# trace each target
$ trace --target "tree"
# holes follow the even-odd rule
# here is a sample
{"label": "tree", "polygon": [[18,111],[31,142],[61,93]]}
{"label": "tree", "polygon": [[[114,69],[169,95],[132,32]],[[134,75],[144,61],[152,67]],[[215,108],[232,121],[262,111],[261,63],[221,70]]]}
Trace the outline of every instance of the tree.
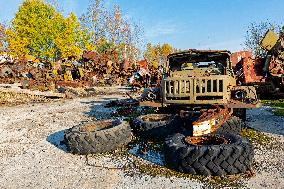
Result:
{"label": "tree", "polygon": [[247,31],[246,32],[244,45],[246,49],[252,50],[253,54],[256,56],[260,56],[264,54],[266,52],[261,48],[260,43],[265,34],[265,32],[269,30],[269,29],[275,31],[273,32],[279,33],[281,28],[280,25],[266,21],[267,22],[263,22],[257,23],[255,22],[250,24]]}
{"label": "tree", "polygon": [[77,20],[76,16],[72,13],[65,19],[61,13],[57,11],[51,4],[47,4],[42,0],[24,0],[23,4],[19,8],[11,24],[11,27],[7,29],[7,40],[11,54],[18,56],[23,56],[29,54],[42,59],[49,60],[54,60],[71,56],[78,56],[81,52],[82,45],[81,41],[85,34],[80,29],[80,24]]}
{"label": "tree", "polygon": [[162,44],[164,45],[156,44],[158,45],[153,45],[150,43],[149,42],[146,46],[146,50],[144,52],[144,56],[150,64],[154,65],[159,64],[157,65],[161,65],[167,60],[167,56],[172,53],[176,51],[173,47],[166,43]]}
{"label": "tree", "polygon": [[100,39],[105,38],[105,21],[107,16],[107,12],[102,1],[103,0],[92,0],[87,10],[87,12],[82,15],[80,19],[83,27],[86,28],[89,32],[92,43],[96,44]]}
{"label": "tree", "polygon": [[131,62],[135,62],[138,58],[140,52],[139,49],[142,34],[142,30],[140,26],[134,23],[132,23],[123,18],[123,15],[119,6],[115,4],[112,9],[107,10],[104,6],[104,0],[93,0],[88,9],[88,12],[84,14],[81,18],[82,24],[89,32],[91,36],[92,43],[97,47],[102,39],[107,41],[107,43],[111,44],[110,46],[116,50],[121,58],[125,57],[124,54]]}
{"label": "tree", "polygon": [[55,43],[57,50],[58,48],[58,53],[60,53],[60,57],[63,58],[73,57],[77,57],[82,53],[82,49],[84,49],[88,40],[86,38],[86,31],[82,30],[81,31],[80,24],[77,20],[77,18],[74,13],[70,13],[68,17],[66,19],[62,18],[59,18],[59,27],[61,27],[60,31],[57,36],[56,34]]}
{"label": "tree", "polygon": [[[56,12],[54,8],[50,5],[45,4],[43,0],[24,0],[23,4],[19,8],[17,13],[11,24],[11,28],[9,28],[7,33],[8,37],[9,48],[11,52],[18,56],[24,55],[28,53],[37,57],[44,58],[54,58],[55,50],[54,40],[55,32],[57,32],[54,21],[59,16]],[[15,38],[13,37],[18,36]]]}
{"label": "tree", "polygon": [[6,29],[4,25],[5,24],[1,24],[0,22],[0,52],[6,51]]}
{"label": "tree", "polygon": [[166,61],[168,55],[172,53],[173,53],[173,47],[170,46],[170,45],[166,43],[162,45],[161,48],[161,61],[164,62]]}
{"label": "tree", "polygon": [[12,31],[11,29],[6,29],[7,39],[9,51],[10,54],[15,56],[18,57],[24,57],[24,56],[29,54],[29,51],[27,47],[29,44],[29,40],[25,37],[24,37],[17,35],[17,33]]}

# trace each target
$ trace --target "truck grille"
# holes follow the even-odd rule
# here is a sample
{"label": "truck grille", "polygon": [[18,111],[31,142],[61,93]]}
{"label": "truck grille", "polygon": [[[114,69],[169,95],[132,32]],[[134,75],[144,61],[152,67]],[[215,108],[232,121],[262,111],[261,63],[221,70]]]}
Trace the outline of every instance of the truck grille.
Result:
{"label": "truck grille", "polygon": [[164,99],[163,99],[165,103],[185,103],[184,101],[189,104],[192,103],[198,103],[202,104],[218,102],[223,102],[228,98],[226,89],[229,84],[225,82],[227,78],[224,78],[227,76],[223,76],[215,78],[215,75],[213,79],[206,77],[182,79],[180,78],[168,78],[163,80],[163,89]]}

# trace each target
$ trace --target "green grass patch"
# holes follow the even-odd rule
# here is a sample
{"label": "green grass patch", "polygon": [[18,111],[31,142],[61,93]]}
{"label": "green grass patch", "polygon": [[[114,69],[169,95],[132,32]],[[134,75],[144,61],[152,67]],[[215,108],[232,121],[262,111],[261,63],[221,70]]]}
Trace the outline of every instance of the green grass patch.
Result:
{"label": "green grass patch", "polygon": [[243,128],[241,132],[241,136],[248,139],[249,140],[254,143],[256,143],[262,145],[266,145],[270,143],[272,139],[272,138],[260,132],[250,128]]}
{"label": "green grass patch", "polygon": [[284,116],[284,99],[279,99],[275,100],[262,100],[261,102],[264,104],[269,106],[273,108],[272,113],[277,116]]}

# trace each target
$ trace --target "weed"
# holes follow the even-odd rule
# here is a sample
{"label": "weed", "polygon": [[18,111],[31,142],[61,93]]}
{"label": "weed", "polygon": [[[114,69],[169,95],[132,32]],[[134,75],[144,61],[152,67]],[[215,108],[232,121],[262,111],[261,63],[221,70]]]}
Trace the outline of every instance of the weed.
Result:
{"label": "weed", "polygon": [[272,139],[272,138],[260,132],[250,128],[243,128],[241,132],[241,136],[250,140],[251,142],[256,143],[262,145],[266,145],[270,143]]}
{"label": "weed", "polygon": [[262,100],[262,103],[272,107],[273,108],[272,113],[277,116],[284,116],[284,99],[278,99],[276,100]]}

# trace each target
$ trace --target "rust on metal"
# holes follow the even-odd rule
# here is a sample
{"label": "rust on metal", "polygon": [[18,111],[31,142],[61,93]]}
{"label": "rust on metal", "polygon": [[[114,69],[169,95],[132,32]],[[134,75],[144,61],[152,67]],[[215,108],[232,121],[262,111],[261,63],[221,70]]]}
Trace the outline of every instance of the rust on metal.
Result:
{"label": "rust on metal", "polygon": [[242,51],[234,53],[233,53],[230,58],[232,63],[232,65],[235,69],[238,84],[259,83],[263,83],[265,82],[265,78],[263,72],[263,60],[261,59],[253,59],[251,51]]}
{"label": "rust on metal", "polygon": [[213,145],[228,144],[230,141],[225,138],[221,136],[215,136],[217,135],[212,136],[208,135],[209,136],[189,136],[184,139],[188,144],[195,145],[199,145],[197,146],[204,145]]}
{"label": "rust on metal", "polygon": [[[231,92],[236,91],[237,83],[233,73],[232,64],[229,51],[220,51],[191,50],[172,54],[168,56],[169,61],[165,64],[166,70],[165,76],[162,80],[161,86],[162,88],[162,100],[164,105],[181,104],[190,106],[195,105],[226,105],[231,99],[243,101],[243,99],[237,99]],[[244,86],[241,90],[249,91],[250,95],[250,89],[244,89],[248,86]],[[249,95],[253,99],[257,99],[257,96]]]}
{"label": "rust on metal", "polygon": [[253,102],[249,103],[248,102],[246,103],[235,100],[231,100],[225,105],[229,108],[257,108],[261,107],[261,103],[257,101],[257,103]]}
{"label": "rust on metal", "polygon": [[218,106],[214,109],[209,109],[203,112],[202,113],[198,120],[193,122],[193,136],[199,136],[211,133],[215,131],[222,126],[223,123],[227,121],[230,117],[232,113],[232,109],[227,109],[229,108],[225,107],[222,108]]}
{"label": "rust on metal", "polygon": [[193,136],[200,136],[211,133],[212,132],[212,128],[214,128],[216,124],[216,121],[213,117],[212,119],[204,121],[198,122],[193,123]]}
{"label": "rust on metal", "polygon": [[139,67],[147,70],[148,68],[148,63],[146,59],[142,60],[138,62]]}
{"label": "rust on metal", "polygon": [[91,132],[93,131],[105,129],[113,126],[118,123],[115,122],[117,121],[111,120],[102,120],[98,121],[94,121],[87,124],[80,128],[80,131],[85,132]]}
{"label": "rust on metal", "polygon": [[92,51],[87,51],[83,53],[82,58],[86,60],[87,61],[92,60],[90,61],[95,61],[97,59],[98,55],[96,52]]}
{"label": "rust on metal", "polygon": [[284,88],[284,79],[283,81],[284,73],[284,40],[283,29],[279,35],[270,30],[268,30],[265,34],[260,42],[260,45],[265,52],[261,56],[253,57],[252,53],[248,51],[244,51],[233,53],[230,58],[233,66],[234,67],[234,71],[237,77],[237,84],[242,85],[252,85],[256,86],[258,94],[270,94],[282,92]]}
{"label": "rust on metal", "polygon": [[143,121],[154,122],[167,121],[171,118],[174,117],[170,114],[161,114],[153,116],[154,115],[148,114],[150,115],[147,115],[143,117]]}

